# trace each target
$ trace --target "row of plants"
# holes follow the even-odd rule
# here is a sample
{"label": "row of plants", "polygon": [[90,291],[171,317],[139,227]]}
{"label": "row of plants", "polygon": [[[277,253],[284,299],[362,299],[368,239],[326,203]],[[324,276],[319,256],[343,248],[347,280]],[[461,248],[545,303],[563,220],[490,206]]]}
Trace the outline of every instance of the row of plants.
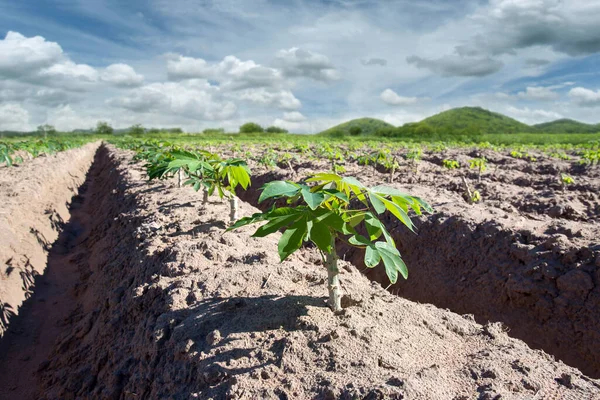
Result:
{"label": "row of plants", "polygon": [[390,283],[396,283],[399,277],[408,278],[408,271],[392,237],[380,219],[381,214],[389,213],[414,232],[414,226],[409,216],[411,210],[420,215],[422,211],[433,212],[432,208],[423,200],[387,186],[367,187],[355,178],[342,176],[332,171],[317,174],[301,182],[285,181],[273,181],[264,185],[258,201],[285,199],[285,206],[273,205],[266,211],[238,219],[236,190],[246,190],[251,184],[251,173],[246,162],[240,158],[224,158],[213,152],[200,149],[190,150],[162,142],[147,143],[131,142],[122,146],[136,151],[136,159],[144,161],[149,180],[178,178],[179,186],[191,185],[195,191],[204,190],[203,204],[207,203],[209,195],[217,193],[220,198],[229,198],[231,207],[229,231],[251,224],[262,224],[252,236],[262,237],[278,232],[282,232],[278,245],[278,253],[282,262],[308,242],[313,244],[321,255],[328,277],[329,305],[334,312],[341,311],[342,290],[339,277],[336,246],[342,242],[365,250],[364,264],[370,268],[383,264]]}
{"label": "row of plants", "polygon": [[19,164],[24,162],[24,158],[35,158],[44,155],[51,155],[63,151],[79,147],[90,141],[89,138],[82,137],[74,139],[63,139],[57,138],[14,141],[0,141],[0,165],[5,165],[9,167],[15,164]]}

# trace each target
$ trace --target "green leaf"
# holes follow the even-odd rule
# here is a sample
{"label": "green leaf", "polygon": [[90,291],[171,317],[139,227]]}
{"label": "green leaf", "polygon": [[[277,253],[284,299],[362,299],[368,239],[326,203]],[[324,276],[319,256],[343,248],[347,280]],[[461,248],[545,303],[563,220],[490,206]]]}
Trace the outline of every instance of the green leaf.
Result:
{"label": "green leaf", "polygon": [[283,227],[291,224],[299,218],[302,214],[302,212],[298,212],[296,213],[270,219],[268,223],[260,227],[252,236],[257,237],[263,237],[268,235],[277,231]]}
{"label": "green leaf", "polygon": [[299,192],[300,188],[296,185],[292,183],[285,181],[275,181],[267,183],[264,187],[261,194],[259,198],[259,203],[267,199],[277,197],[289,197],[293,196]]}
{"label": "green leaf", "polygon": [[331,244],[332,235],[329,229],[326,224],[313,221],[309,236],[310,240],[322,251],[326,253],[333,251]]}
{"label": "green leaf", "polygon": [[231,226],[227,229],[226,230],[227,232],[241,227],[244,226],[265,220],[267,216],[267,213],[256,213],[251,216],[242,218],[237,221]]}
{"label": "green leaf", "polygon": [[336,182],[341,180],[343,178],[339,175],[334,173],[319,173],[314,175],[310,178],[306,179],[306,182],[318,182],[322,181],[331,182],[331,181]]}
{"label": "green leaf", "polygon": [[371,245],[366,248],[364,260],[365,264],[368,268],[373,268],[379,264],[381,260],[381,256],[379,252],[375,246]]}
{"label": "green leaf", "polygon": [[397,249],[388,243],[379,241],[374,244],[374,245],[380,256],[384,264],[387,276],[392,284],[397,283],[398,271],[402,275],[404,279],[408,279],[408,271],[406,266],[402,259],[400,254]]}
{"label": "green leaf", "polygon": [[278,244],[278,252],[280,256],[280,260],[283,261],[290,255],[300,248],[302,244],[303,240],[307,233],[308,228],[306,219],[301,219],[284,231]]}
{"label": "green leaf", "polygon": [[228,172],[228,178],[233,189],[238,183],[243,189],[247,189],[251,182],[250,175],[246,166],[244,165],[237,166],[227,166]]}
{"label": "green leaf", "polygon": [[385,208],[388,210],[406,226],[414,233],[414,226],[411,220],[405,211],[395,203],[391,201],[381,198]]}
{"label": "green leaf", "polygon": [[324,200],[326,196],[322,193],[312,193],[309,187],[301,184],[301,194],[304,200],[311,209],[314,210],[319,207],[319,206]]}
{"label": "green leaf", "polygon": [[371,241],[363,236],[358,234],[355,234],[348,239],[349,243],[356,246],[369,246],[371,245]]}
{"label": "green leaf", "polygon": [[382,214],[386,209],[386,207],[383,202],[384,198],[370,191],[369,190],[368,195],[371,203],[378,214]]}
{"label": "green leaf", "polygon": [[338,198],[338,199],[344,201],[342,202],[348,203],[349,201],[348,196],[344,193],[338,190],[334,189],[323,189],[322,192],[332,197]]}

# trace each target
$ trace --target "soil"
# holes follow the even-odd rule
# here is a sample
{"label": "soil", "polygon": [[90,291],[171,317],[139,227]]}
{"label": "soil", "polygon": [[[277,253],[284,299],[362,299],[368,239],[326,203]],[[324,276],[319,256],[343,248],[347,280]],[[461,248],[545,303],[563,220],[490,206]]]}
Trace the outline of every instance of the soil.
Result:
{"label": "soil", "polygon": [[19,165],[4,169],[0,175],[0,203],[3,207],[0,211],[0,282],[0,338],[5,332],[12,317],[19,314],[19,308],[25,300],[31,297],[37,279],[45,272],[48,251],[69,219],[69,203],[84,181],[99,143],[95,143],[50,157],[40,157]]}
{"label": "soil", "polygon": [[[389,184],[389,173],[347,162],[345,174],[358,177],[368,185],[386,184],[426,199],[436,208],[432,215],[413,216],[418,235],[414,235],[392,218],[383,217],[385,224],[394,237],[409,269],[409,279],[400,281],[389,288],[391,292],[414,301],[432,304],[462,314],[473,314],[479,323],[501,322],[507,326],[512,336],[523,340],[534,348],[542,349],[593,377],[600,377],[600,242],[600,168],[582,168],[573,161],[559,161],[535,153],[538,162],[530,163],[491,151],[476,152],[467,150],[454,150],[428,157],[419,163],[417,174],[412,163],[403,162],[394,177],[394,183]],[[279,179],[299,180],[315,172],[331,168],[326,161],[298,163],[295,174],[285,169],[268,170],[254,164],[254,189],[259,188],[266,182]],[[338,248],[338,254],[364,271],[368,277],[387,287],[389,282],[383,268],[366,269],[363,260],[364,252],[343,245]],[[488,170],[484,172],[480,184],[476,172],[464,169],[470,158],[484,155],[489,161]],[[470,185],[481,192],[483,201],[475,205],[468,204],[462,195],[466,192],[461,176],[466,176]],[[565,189],[559,184],[559,172],[569,172],[577,183]],[[463,170],[448,170],[442,167],[442,159],[458,159],[463,165]],[[245,200],[256,206],[259,190],[239,194]]]}
{"label": "soil", "polygon": [[[351,253],[341,262],[344,312],[335,316],[326,306],[326,272],[316,251],[307,246],[280,264],[277,255],[278,233],[265,238],[252,238],[253,226],[224,234],[229,215],[228,203],[214,198],[203,208],[200,193],[176,186],[176,180],[147,184],[141,165],[132,162],[132,154],[101,146],[72,212],[71,221],[49,255],[48,280],[55,265],[74,277],[56,292],[34,305],[68,300],[70,305],[51,346],[43,328],[39,340],[22,334],[21,346],[7,346],[8,355],[0,358],[0,397],[48,399],[144,399],[148,398],[255,399],[363,399],[497,399],[591,399],[600,398],[600,382],[513,337],[513,330],[498,322],[479,324],[471,314],[460,315],[428,304],[420,304],[391,293],[366,277],[350,262]],[[480,226],[488,209],[483,205],[466,208],[453,192],[442,187],[409,186],[401,182],[406,190],[421,195],[440,207],[453,207],[418,219],[422,236],[431,222],[430,235],[440,246],[438,257],[447,250],[443,240],[470,240],[442,237],[432,221],[454,211],[466,227]],[[557,286],[565,290],[589,286],[581,275],[569,271]],[[568,238],[568,244],[585,245],[588,226],[579,220],[583,237]],[[25,352],[27,339],[34,350],[48,353],[34,363]],[[258,211],[253,206],[240,201],[242,217]],[[413,282],[418,269],[404,249]],[[29,375],[25,390],[16,376]],[[597,277],[593,277],[590,293],[597,289]],[[476,254],[466,243],[462,250]],[[362,180],[369,181],[369,173],[361,173]],[[480,207],[480,214],[465,211]],[[40,319],[26,310],[32,321]],[[480,216],[468,220],[468,213]],[[475,282],[454,287],[468,287]]]}

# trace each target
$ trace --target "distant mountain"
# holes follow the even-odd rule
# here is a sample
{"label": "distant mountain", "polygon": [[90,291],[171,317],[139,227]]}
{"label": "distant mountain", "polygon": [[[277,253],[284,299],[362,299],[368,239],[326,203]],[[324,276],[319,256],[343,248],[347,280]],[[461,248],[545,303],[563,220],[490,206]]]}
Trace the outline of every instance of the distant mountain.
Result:
{"label": "distant mountain", "polygon": [[487,134],[528,132],[536,130],[531,127],[507,116],[478,107],[463,107],[448,110],[422,120],[419,124],[427,124],[437,133],[441,134],[446,133],[460,133],[458,132]]}
{"label": "distant mountain", "polygon": [[359,118],[340,124],[321,132],[322,135],[333,136],[354,135],[374,135],[378,130],[385,129],[394,129],[394,126],[384,121],[373,118]]}
{"label": "distant mountain", "polygon": [[462,107],[448,110],[429,117],[419,122],[405,124],[399,128],[380,120],[369,118],[356,119],[340,124],[321,133],[326,135],[343,136],[350,133],[352,126],[361,128],[360,135],[375,135],[395,137],[411,137],[459,135],[470,136],[484,134],[540,133],[595,133],[600,132],[600,124],[596,125],[582,123],[574,120],[564,119],[531,126],[499,113],[494,112],[478,107]]}
{"label": "distant mountain", "polygon": [[588,124],[573,120],[569,119],[561,119],[553,121],[534,125],[533,126],[537,131],[548,133],[595,133],[600,132],[600,124],[595,125],[591,124]]}

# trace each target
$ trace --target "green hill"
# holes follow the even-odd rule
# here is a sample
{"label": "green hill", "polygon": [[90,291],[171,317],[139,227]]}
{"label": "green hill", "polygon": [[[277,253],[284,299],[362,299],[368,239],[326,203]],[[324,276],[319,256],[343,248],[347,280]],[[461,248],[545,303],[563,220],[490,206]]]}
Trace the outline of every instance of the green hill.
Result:
{"label": "green hill", "polygon": [[600,132],[600,124],[596,125],[588,124],[573,120],[569,119],[559,119],[559,120],[533,125],[533,126],[537,131],[545,133],[595,133]]}
{"label": "green hill", "polygon": [[479,107],[464,107],[448,110],[422,120],[419,124],[424,124],[429,125],[437,134],[472,134],[521,133],[535,131],[530,126],[511,118],[501,114],[489,111]]}
{"label": "green hill", "polygon": [[[351,134],[364,136],[365,135],[373,135],[378,131],[384,129],[394,129],[394,126],[384,121],[373,118],[359,118],[337,125],[322,132],[320,134],[328,136],[336,136],[351,135]],[[360,131],[356,130],[360,128]]]}

